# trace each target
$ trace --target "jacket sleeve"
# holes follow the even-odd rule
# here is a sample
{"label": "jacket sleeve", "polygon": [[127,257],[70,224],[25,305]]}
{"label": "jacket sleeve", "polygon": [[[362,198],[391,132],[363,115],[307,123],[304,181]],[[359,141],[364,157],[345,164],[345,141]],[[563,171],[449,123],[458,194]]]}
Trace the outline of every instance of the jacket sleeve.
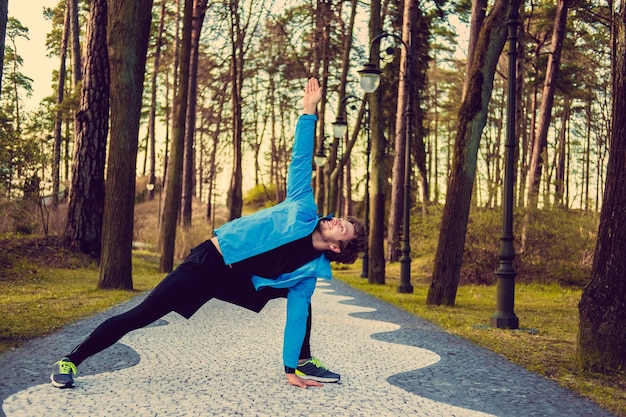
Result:
{"label": "jacket sleeve", "polygon": [[306,323],[308,316],[309,306],[316,284],[317,278],[313,277],[303,278],[297,285],[289,288],[287,299],[287,313],[283,344],[283,362],[286,367],[293,368],[297,367],[300,351],[304,340],[306,329]]}
{"label": "jacket sleeve", "polygon": [[301,115],[296,125],[294,142],[292,148],[292,154],[287,177],[287,199],[297,199],[302,198],[302,195],[307,193],[312,194],[313,192],[311,185],[312,175],[312,161],[314,148],[315,134],[315,127],[317,119],[317,115]]}

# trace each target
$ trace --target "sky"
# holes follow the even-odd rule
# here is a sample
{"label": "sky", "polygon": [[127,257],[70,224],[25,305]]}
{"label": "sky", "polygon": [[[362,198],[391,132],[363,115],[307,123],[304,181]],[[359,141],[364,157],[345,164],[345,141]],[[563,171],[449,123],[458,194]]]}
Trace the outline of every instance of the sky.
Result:
{"label": "sky", "polygon": [[9,17],[13,17],[20,21],[22,25],[28,28],[30,40],[20,39],[17,45],[18,52],[24,61],[22,72],[33,80],[33,97],[24,101],[28,110],[33,110],[43,98],[53,93],[51,85],[52,70],[59,65],[58,58],[48,58],[45,43],[46,34],[51,30],[51,22],[44,19],[43,14],[44,7],[53,7],[59,0],[9,0],[8,8],[9,12]]}

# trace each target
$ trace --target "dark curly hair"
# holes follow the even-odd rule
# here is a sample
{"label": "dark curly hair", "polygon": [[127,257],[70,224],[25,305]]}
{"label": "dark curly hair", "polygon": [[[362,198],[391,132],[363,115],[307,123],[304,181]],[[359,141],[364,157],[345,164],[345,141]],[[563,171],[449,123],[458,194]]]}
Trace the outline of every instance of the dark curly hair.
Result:
{"label": "dark curly hair", "polygon": [[331,261],[348,264],[354,263],[358,257],[359,253],[364,252],[367,246],[367,238],[365,224],[359,219],[352,216],[348,216],[343,219],[353,224],[355,233],[354,238],[349,241],[344,242],[340,242],[340,247],[341,251],[337,253],[330,250],[327,250],[323,252],[327,259]]}

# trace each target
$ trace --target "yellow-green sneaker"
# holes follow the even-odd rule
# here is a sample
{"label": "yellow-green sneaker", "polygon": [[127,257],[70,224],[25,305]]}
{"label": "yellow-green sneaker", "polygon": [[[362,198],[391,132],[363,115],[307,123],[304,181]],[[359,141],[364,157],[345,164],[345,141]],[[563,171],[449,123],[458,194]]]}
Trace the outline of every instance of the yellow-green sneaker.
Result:
{"label": "yellow-green sneaker", "polygon": [[54,364],[52,373],[50,377],[52,385],[59,388],[67,388],[72,387],[74,382],[73,377],[77,374],[77,370],[75,365],[67,358],[63,358]]}
{"label": "yellow-green sneaker", "polygon": [[340,381],[340,375],[329,370],[316,358],[312,358],[301,364],[299,364],[295,371],[296,375],[304,379],[313,380],[320,382],[328,382],[332,383]]}

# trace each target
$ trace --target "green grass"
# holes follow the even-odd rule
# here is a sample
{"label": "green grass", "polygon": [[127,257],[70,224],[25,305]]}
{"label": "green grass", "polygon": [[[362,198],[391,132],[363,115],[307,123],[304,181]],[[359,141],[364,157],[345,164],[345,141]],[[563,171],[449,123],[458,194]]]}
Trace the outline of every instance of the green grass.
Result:
{"label": "green grass", "polygon": [[572,287],[563,287],[557,284],[516,284],[514,310],[519,320],[520,330],[503,330],[490,327],[489,320],[495,311],[496,301],[496,286],[466,285],[459,287],[455,307],[439,306],[427,306],[425,302],[429,285],[425,280],[412,283],[415,291],[411,294],[401,294],[397,292],[399,281],[399,263],[388,265],[386,272],[386,283],[382,285],[369,284],[367,280],[360,277],[361,268],[358,263],[351,267],[334,270],[335,277],[355,288],[401,308],[415,315],[438,325],[447,331],[460,336],[502,355],[525,368],[556,381],[561,385],[589,398],[619,416],[626,416],[626,374],[605,375],[582,372],[577,368],[575,357],[578,317],[577,306],[582,290]]}
{"label": "green grass", "polygon": [[[100,290],[96,288],[98,280],[99,270],[95,264],[83,269],[58,269],[32,265],[23,261],[11,267],[18,279],[0,280],[0,315],[2,319],[0,327],[0,353],[19,346],[29,339],[46,335],[76,320],[106,309],[129,299],[141,292],[152,288],[162,279],[163,274],[158,271],[158,257],[145,253],[136,253],[133,258],[133,277],[134,291],[110,290]],[[11,269],[6,275],[11,276]]]}

